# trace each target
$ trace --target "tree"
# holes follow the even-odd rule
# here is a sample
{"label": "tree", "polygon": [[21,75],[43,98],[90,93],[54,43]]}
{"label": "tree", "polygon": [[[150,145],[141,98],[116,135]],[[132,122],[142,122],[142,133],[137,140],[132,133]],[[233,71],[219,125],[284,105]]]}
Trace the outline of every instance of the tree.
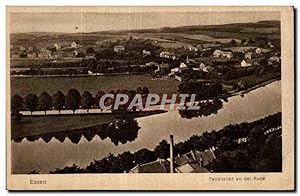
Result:
{"label": "tree", "polygon": [[142,95],[143,94],[143,90],[142,87],[138,87],[136,90],[136,94],[141,94]]}
{"label": "tree", "polygon": [[18,114],[23,108],[23,104],[24,100],[20,95],[16,94],[11,98],[11,111],[13,115]]}
{"label": "tree", "polygon": [[[99,107],[100,107],[99,102],[101,98],[101,97],[105,95],[105,92],[101,90],[100,89],[96,95],[95,100],[95,104]],[[102,113],[102,108],[100,108],[101,110]]]}
{"label": "tree", "polygon": [[25,104],[26,109],[30,111],[31,113],[32,116],[32,112],[36,110],[38,107],[38,96],[37,98],[36,94],[28,94],[25,98],[24,104]]}
{"label": "tree", "polygon": [[52,99],[50,95],[46,92],[42,92],[39,97],[38,100],[39,109],[45,111],[45,115],[46,115],[46,111],[51,109],[52,103]]}
{"label": "tree", "polygon": [[21,116],[19,112],[23,109],[23,105],[24,99],[20,96],[16,94],[11,98],[11,112],[12,116],[14,116],[17,121],[20,120]]}
{"label": "tree", "polygon": [[75,111],[75,110],[79,108],[81,99],[80,93],[75,89],[73,88],[69,90],[66,96],[66,107],[67,109],[71,109],[73,112],[74,115]]}
{"label": "tree", "polygon": [[60,114],[60,110],[62,110],[65,105],[65,98],[64,94],[60,91],[58,91],[53,95],[52,99],[53,105],[55,109],[59,110],[59,114]]}
{"label": "tree", "polygon": [[149,89],[147,87],[143,87],[142,92],[143,90],[143,95],[148,95],[149,93]]}
{"label": "tree", "polygon": [[129,170],[131,169],[135,166],[134,163],[134,155],[131,153],[127,151],[123,153],[118,155],[117,157],[116,164],[121,171],[122,172],[126,171],[127,172],[131,171]]}
{"label": "tree", "polygon": [[82,95],[81,104],[82,108],[83,108],[87,109],[87,113],[93,104],[94,102],[94,99],[91,93],[87,91],[85,91]]}
{"label": "tree", "polygon": [[159,144],[159,145],[155,147],[154,152],[157,157],[164,159],[166,159],[170,157],[170,146],[166,140],[162,140]]}
{"label": "tree", "polygon": [[134,152],[135,159],[135,163],[136,165],[139,164],[151,162],[156,160],[158,158],[156,157],[154,152],[145,148],[140,150],[135,153]]}
{"label": "tree", "polygon": [[237,43],[235,39],[234,39],[232,40],[231,40],[230,44],[232,47],[237,46]]}

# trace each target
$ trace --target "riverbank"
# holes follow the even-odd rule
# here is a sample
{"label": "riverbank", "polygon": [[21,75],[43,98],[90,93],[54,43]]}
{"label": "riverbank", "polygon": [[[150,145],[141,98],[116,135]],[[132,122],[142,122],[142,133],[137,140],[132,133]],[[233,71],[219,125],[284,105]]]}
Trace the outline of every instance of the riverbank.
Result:
{"label": "riverbank", "polygon": [[[82,114],[74,115],[70,114],[62,115],[51,115],[23,116],[20,121],[12,120],[11,127],[11,138],[16,139],[24,137],[37,135],[49,133],[54,132],[66,131],[70,131],[76,129],[83,129],[83,128],[106,124],[119,117],[121,115],[110,113],[103,113],[101,114],[88,114],[80,115]],[[125,116],[133,118],[138,118],[158,114],[164,113],[167,111],[159,110],[155,110],[153,111],[141,111],[133,113],[127,113]]]}
{"label": "riverbank", "polygon": [[280,75],[279,77],[276,77],[272,79],[265,81],[261,83],[248,88],[243,90],[229,92],[229,95],[225,97],[227,98],[239,95],[240,95],[244,96],[243,95],[259,88],[263,87],[276,81],[282,80],[281,79]]}

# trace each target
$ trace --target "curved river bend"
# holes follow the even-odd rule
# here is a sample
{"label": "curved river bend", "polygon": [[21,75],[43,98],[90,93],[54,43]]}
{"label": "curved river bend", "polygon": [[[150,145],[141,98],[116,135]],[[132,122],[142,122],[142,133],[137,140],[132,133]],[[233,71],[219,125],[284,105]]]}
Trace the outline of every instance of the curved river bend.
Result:
{"label": "curved river bend", "polygon": [[165,113],[139,118],[137,120],[140,127],[137,138],[132,142],[128,142],[125,144],[114,145],[109,139],[101,140],[97,134],[91,141],[87,141],[83,136],[78,144],[73,144],[68,138],[62,143],[53,138],[49,143],[45,143],[41,138],[38,141],[30,142],[25,139],[19,143],[12,141],[12,173],[28,173],[34,170],[44,173],[48,173],[56,168],[62,168],[68,165],[76,164],[82,166],[86,166],[94,159],[100,159],[109,153],[117,154],[126,151],[136,151],[143,148],[153,149],[161,140],[168,139],[170,134],[175,135],[175,143],[185,140],[195,134],[200,134],[204,131],[218,130],[229,124],[235,124],[247,121],[250,122],[271,114],[281,111],[281,81],[276,81],[264,87],[259,88],[244,95],[244,97],[238,96],[229,98],[227,102],[223,103],[223,107],[219,110],[217,114],[213,114],[206,117],[187,119],[181,117],[178,111],[174,110]]}

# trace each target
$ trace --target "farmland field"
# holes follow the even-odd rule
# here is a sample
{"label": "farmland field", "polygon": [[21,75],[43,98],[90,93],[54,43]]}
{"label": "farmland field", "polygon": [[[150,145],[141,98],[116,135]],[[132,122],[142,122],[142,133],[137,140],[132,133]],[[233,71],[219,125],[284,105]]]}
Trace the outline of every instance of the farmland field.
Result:
{"label": "farmland field", "polygon": [[118,75],[114,76],[107,76],[73,77],[42,77],[20,78],[11,78],[11,94],[18,94],[22,96],[25,96],[30,93],[36,93],[38,96],[41,92],[45,91],[52,94],[59,90],[65,93],[72,88],[76,88],[81,94],[85,91],[89,91],[95,95],[99,89],[107,92],[111,90],[124,89],[135,89],[140,86],[143,87],[148,87],[151,93],[163,94],[164,93],[171,94],[176,93],[179,82],[174,79],[162,80],[164,79],[153,79],[151,75]]}

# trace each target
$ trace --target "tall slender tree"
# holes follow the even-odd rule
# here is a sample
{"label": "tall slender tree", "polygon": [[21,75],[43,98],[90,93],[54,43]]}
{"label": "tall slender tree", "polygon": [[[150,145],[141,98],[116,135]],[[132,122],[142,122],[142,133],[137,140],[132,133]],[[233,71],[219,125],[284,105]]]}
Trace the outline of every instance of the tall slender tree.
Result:
{"label": "tall slender tree", "polygon": [[24,103],[27,110],[31,112],[31,116],[32,114],[32,112],[37,110],[38,106],[38,98],[36,94],[28,94],[25,98],[25,99]]}
{"label": "tall slender tree", "polygon": [[82,94],[81,104],[82,108],[87,109],[87,112],[89,112],[89,110],[93,104],[94,103],[94,99],[92,94],[90,92],[86,91]]}
{"label": "tall slender tree", "polygon": [[80,104],[81,98],[80,94],[77,89],[72,88],[72,89],[69,90],[66,96],[66,105],[67,109],[71,109],[73,112],[74,115],[75,111],[75,110],[79,108]]}
{"label": "tall slender tree", "polygon": [[60,111],[64,108],[65,104],[65,96],[61,91],[57,91],[53,96],[52,98],[53,106],[53,107],[59,111],[59,115],[60,113]]}
{"label": "tall slender tree", "polygon": [[20,116],[21,117],[20,113],[19,113],[23,108],[24,99],[20,96],[20,95],[16,94],[11,98],[11,112],[12,116],[16,117],[18,120]]}
{"label": "tall slender tree", "polygon": [[52,103],[52,99],[50,95],[46,92],[42,92],[39,97],[38,100],[39,109],[45,112],[45,116],[46,115],[46,111],[51,109]]}

